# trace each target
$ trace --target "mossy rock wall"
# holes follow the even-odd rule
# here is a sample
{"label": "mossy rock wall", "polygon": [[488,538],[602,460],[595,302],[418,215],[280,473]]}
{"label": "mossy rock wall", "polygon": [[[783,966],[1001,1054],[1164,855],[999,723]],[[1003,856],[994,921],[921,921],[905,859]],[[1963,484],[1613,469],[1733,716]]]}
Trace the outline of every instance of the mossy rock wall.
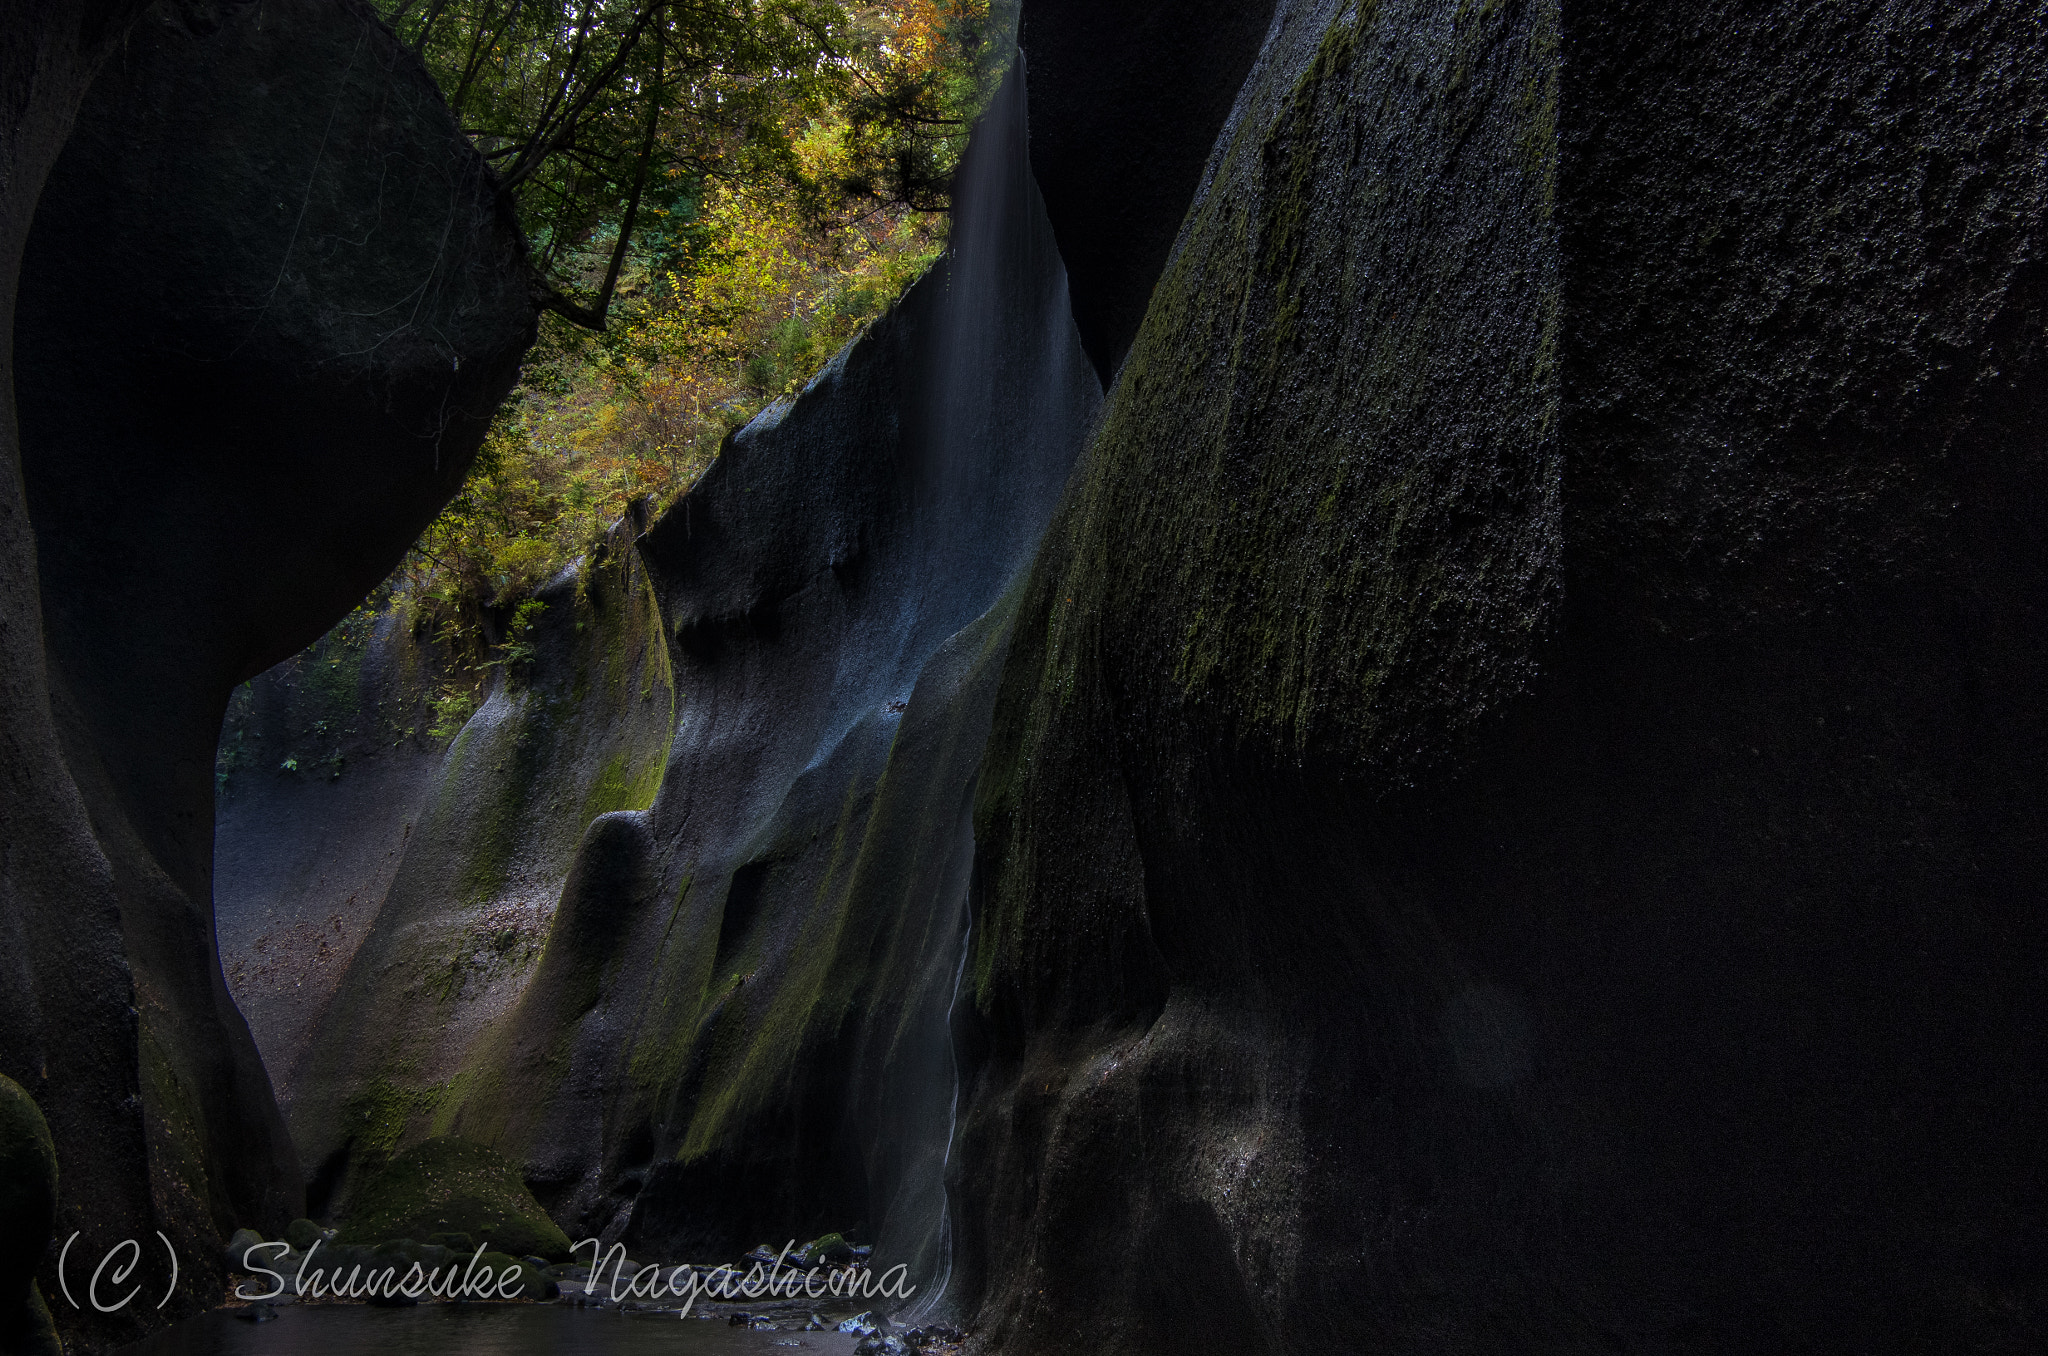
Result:
{"label": "mossy rock wall", "polygon": [[526,1188],[517,1166],[484,1146],[455,1137],[428,1138],[399,1154],[353,1193],[349,1218],[334,1240],[340,1244],[376,1244],[396,1239],[424,1242],[445,1234],[467,1235],[474,1248],[489,1246],[490,1253],[568,1260],[570,1242]]}
{"label": "mossy rock wall", "polygon": [[[369,894],[383,882],[326,1005],[285,1014],[308,1032],[292,1065],[275,1071],[287,1116],[313,1182],[314,1210],[344,1210],[351,1187],[406,1145],[446,1131],[471,1085],[471,1059],[532,979],[580,839],[593,816],[646,806],[660,782],[677,700],[654,594],[631,541],[634,523],[627,519],[590,556],[543,589],[531,660],[494,673],[484,701],[422,779],[403,728],[388,780],[408,793],[365,816],[372,844],[347,844],[348,860],[369,865],[357,887]],[[420,715],[417,683],[391,688],[392,705],[365,713],[381,732]],[[327,919],[290,916],[293,909],[325,909],[323,895],[311,890],[279,904],[290,926],[332,927]],[[335,788],[360,775],[373,791],[385,784],[364,770],[345,767]],[[279,813],[286,819],[316,804],[308,795]],[[309,829],[345,839],[346,825]]]}
{"label": "mossy rock wall", "polygon": [[972,840],[968,809],[1018,584],[1099,406],[1101,390],[1069,315],[1064,275],[1026,166],[1020,86],[1010,85],[976,138],[949,253],[798,396],[740,431],[700,483],[641,538],[675,654],[679,717],[660,794],[644,814],[605,814],[589,827],[533,981],[461,1089],[450,1131],[521,1150],[536,1192],[571,1234],[614,1233],[645,1256],[711,1256],[849,1229],[927,1285],[941,1272],[942,1173],[955,1080],[947,1017],[961,960]]}
{"label": "mossy rock wall", "polygon": [[975,1045],[983,1052],[960,1139],[964,1265],[987,1282],[978,1319],[993,1350],[1106,1352],[1925,1349],[2027,1350],[2048,1320],[2038,1266],[2043,1045],[2044,719],[2036,694],[2048,647],[2040,520],[2048,407],[2048,167],[2040,6],[1345,3],[1283,3],[1021,601],[976,802]]}

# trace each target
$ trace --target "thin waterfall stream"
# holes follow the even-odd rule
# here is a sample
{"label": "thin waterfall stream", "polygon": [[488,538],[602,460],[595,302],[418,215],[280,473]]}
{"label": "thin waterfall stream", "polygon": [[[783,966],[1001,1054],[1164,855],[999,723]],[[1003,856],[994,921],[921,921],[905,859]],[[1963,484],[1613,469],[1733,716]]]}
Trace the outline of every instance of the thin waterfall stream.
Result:
{"label": "thin waterfall stream", "polygon": [[940,1207],[937,1242],[938,1268],[935,1279],[928,1283],[922,1296],[903,1317],[904,1322],[917,1323],[933,1316],[947,1295],[953,1272],[953,1227],[950,1193],[945,1181],[958,1128],[958,1113],[961,1084],[956,1040],[953,1034],[959,996],[972,946],[973,926],[971,898],[964,898],[962,910],[964,921],[960,953],[947,1010],[947,1046],[953,1081],[944,1153],[941,1158],[939,1183]]}

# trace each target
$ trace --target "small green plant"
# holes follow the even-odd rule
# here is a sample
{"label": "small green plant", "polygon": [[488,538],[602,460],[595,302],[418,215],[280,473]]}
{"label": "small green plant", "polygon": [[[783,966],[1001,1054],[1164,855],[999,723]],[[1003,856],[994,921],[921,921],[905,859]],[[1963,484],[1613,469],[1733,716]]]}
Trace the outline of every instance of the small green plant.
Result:
{"label": "small green plant", "polygon": [[506,640],[500,648],[499,655],[488,663],[511,666],[530,663],[536,655],[536,644],[532,631],[546,608],[546,603],[538,598],[527,598],[516,605]]}
{"label": "small green plant", "polygon": [[298,770],[298,761],[295,756],[287,756],[280,765],[280,770],[289,773],[296,773]]}
{"label": "small green plant", "polygon": [[225,792],[230,785],[233,775],[243,767],[248,760],[244,729],[238,725],[231,736],[223,739],[218,746],[216,758],[216,792]]}
{"label": "small green plant", "polygon": [[480,703],[473,685],[451,680],[429,700],[435,717],[428,731],[430,738],[437,740],[451,739],[458,733]]}

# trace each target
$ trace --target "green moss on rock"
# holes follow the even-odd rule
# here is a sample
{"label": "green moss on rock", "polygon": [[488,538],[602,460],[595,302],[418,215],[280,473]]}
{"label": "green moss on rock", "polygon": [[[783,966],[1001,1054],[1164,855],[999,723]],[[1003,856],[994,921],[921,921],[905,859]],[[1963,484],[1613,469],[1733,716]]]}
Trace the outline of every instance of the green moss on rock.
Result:
{"label": "green moss on rock", "polygon": [[[550,1298],[556,1287],[540,1270],[524,1259],[493,1251],[484,1253],[478,1261],[478,1276],[487,1268],[492,1274],[492,1289],[487,1297],[493,1299],[522,1299],[538,1301]],[[515,1288],[508,1273],[517,1271],[518,1279]]]}
{"label": "green moss on rock", "polygon": [[366,1243],[399,1238],[428,1238],[439,1234],[462,1233],[517,1254],[530,1254],[554,1260],[569,1257],[569,1239],[539,1205],[512,1164],[488,1147],[455,1137],[442,1137],[424,1141],[397,1157],[355,1193],[338,1236],[341,1243]]}
{"label": "green moss on rock", "polygon": [[632,750],[622,750],[608,761],[586,795],[581,817],[586,823],[601,814],[623,810],[642,810],[650,806],[660,785],[663,771],[662,749],[649,750],[640,768],[633,767]]}

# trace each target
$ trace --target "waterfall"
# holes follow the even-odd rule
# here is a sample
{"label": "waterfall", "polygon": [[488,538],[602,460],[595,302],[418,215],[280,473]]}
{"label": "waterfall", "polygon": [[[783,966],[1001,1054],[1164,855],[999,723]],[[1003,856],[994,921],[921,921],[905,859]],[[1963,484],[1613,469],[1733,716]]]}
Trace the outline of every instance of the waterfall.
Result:
{"label": "waterfall", "polygon": [[973,931],[971,899],[963,899],[961,912],[963,920],[961,946],[947,1009],[948,1054],[953,1076],[944,1153],[941,1157],[939,1183],[940,1203],[937,1232],[937,1269],[915,1304],[901,1318],[906,1323],[918,1323],[934,1315],[948,1293],[953,1271],[953,1225],[950,1192],[945,1183],[945,1172],[950,1166],[954,1142],[957,1135],[961,1087],[957,1048],[952,1037],[962,983],[970,954]]}
{"label": "waterfall", "polygon": [[[1069,310],[1064,272],[1029,165],[1025,72],[1020,55],[978,124],[956,178],[945,293],[934,317],[926,406],[925,526],[917,611],[928,617],[972,597],[979,616],[1006,606],[1006,594],[1027,569],[1094,409],[1099,386],[1078,345]],[[905,900],[906,913],[930,917],[920,982],[919,1051],[898,1047],[884,1083],[917,1108],[918,1124],[895,1123],[916,1145],[904,1154],[876,1257],[906,1263],[920,1288],[904,1317],[919,1321],[939,1316],[955,1281],[957,1222],[945,1183],[957,1135],[962,1088],[952,1029],[963,987],[973,928],[966,899],[973,855],[972,795],[980,740],[976,740],[938,887],[929,900]],[[972,679],[930,681],[931,672],[966,663],[941,654],[919,673],[919,685],[951,690],[952,719],[985,730],[993,705],[997,661]]]}

